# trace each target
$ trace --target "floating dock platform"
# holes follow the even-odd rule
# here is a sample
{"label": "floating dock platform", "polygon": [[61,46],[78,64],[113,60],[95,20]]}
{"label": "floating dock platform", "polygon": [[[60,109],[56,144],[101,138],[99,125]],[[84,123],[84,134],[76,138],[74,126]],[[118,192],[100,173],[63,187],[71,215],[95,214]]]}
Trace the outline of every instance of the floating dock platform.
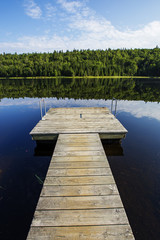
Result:
{"label": "floating dock platform", "polygon": [[78,133],[98,133],[101,139],[121,139],[125,137],[127,131],[122,125],[115,117],[113,114],[111,114],[108,108],[104,107],[98,108],[100,107],[82,108],[76,108],[51,108],[42,119],[34,128],[31,132],[32,139],[37,141],[42,140],[56,140],[59,134]]}
{"label": "floating dock platform", "polygon": [[134,237],[126,214],[113,176],[106,156],[101,142],[100,137],[110,139],[120,139],[124,137],[127,131],[113,115],[109,111],[107,108],[60,108],[56,109],[50,109],[44,117],[31,132],[32,138],[37,141],[42,140],[52,140],[58,137],[56,145],[47,174],[30,229],[27,240],[88,240],[133,240]]}

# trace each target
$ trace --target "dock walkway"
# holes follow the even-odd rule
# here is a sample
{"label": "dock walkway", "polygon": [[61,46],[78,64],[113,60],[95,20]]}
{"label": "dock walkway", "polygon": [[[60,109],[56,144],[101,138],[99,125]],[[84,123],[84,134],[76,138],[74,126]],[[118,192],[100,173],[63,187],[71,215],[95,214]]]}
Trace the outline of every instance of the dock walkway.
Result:
{"label": "dock walkway", "polygon": [[27,240],[49,240],[54,239],[77,240],[132,240],[134,239],[132,231],[130,226],[114,179],[98,133],[60,133],[56,145],[47,174],[40,197],[34,216]]}

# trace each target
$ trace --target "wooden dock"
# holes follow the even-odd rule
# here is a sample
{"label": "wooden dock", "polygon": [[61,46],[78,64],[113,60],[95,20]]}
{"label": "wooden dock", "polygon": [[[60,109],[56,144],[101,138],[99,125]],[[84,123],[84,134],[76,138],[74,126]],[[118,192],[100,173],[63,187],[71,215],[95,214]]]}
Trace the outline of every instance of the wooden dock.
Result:
{"label": "wooden dock", "polygon": [[98,108],[94,107],[90,108],[86,107],[87,108],[51,108],[47,113],[31,132],[32,139],[37,141],[42,140],[53,140],[57,138],[59,134],[76,133],[99,133],[101,139],[121,139],[125,137],[127,131],[122,125],[114,116],[114,115],[110,113],[109,109],[105,107]]}
{"label": "wooden dock", "polygon": [[[94,133],[94,126],[86,130],[92,133],[86,132],[80,133],[80,131],[71,133],[69,131],[79,127],[84,130],[82,126],[75,116],[70,120],[69,115],[65,114],[58,125],[59,127],[65,117],[72,124],[75,118],[75,122],[71,127],[66,121],[64,126],[69,126],[70,130],[63,128],[65,132],[58,135],[58,138],[48,171],[30,229],[27,240],[57,240],[61,239],[70,240],[133,240],[134,237],[130,226],[116,185],[100,139],[99,133]],[[39,133],[44,134],[45,140],[47,136],[52,137],[55,133],[54,129],[39,123],[31,133],[37,137]],[[92,119],[100,123],[100,120],[105,111],[102,111],[102,115],[98,114],[96,119],[95,113]],[[43,122],[47,124],[47,119],[51,127],[52,120],[48,117],[52,111],[51,109]],[[82,119],[86,109],[74,109],[75,112],[82,111]],[[55,112],[55,119],[59,117],[57,113],[63,111],[60,109]],[[117,128],[118,134],[113,132],[113,136],[120,134],[120,129]],[[120,123],[121,131],[126,131]],[[104,109],[96,109],[97,113]],[[105,135],[103,127],[99,127]],[[53,126],[57,125],[54,119]],[[73,112],[69,108],[68,111]],[[91,118],[91,114],[87,115]],[[111,134],[110,129],[108,134]],[[45,131],[47,129],[47,135]],[[37,135],[37,130],[39,131]]]}

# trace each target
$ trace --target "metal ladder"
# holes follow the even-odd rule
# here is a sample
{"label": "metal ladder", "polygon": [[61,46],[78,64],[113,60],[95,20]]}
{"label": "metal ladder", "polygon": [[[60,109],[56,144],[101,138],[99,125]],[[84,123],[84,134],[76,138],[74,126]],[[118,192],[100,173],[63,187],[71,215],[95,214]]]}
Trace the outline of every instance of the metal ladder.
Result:
{"label": "metal ladder", "polygon": [[115,105],[114,116],[116,116],[117,110],[117,99],[113,98],[111,104],[111,112],[113,115],[113,106],[115,100]]}
{"label": "metal ladder", "polygon": [[[46,113],[46,104],[44,99],[41,99],[39,102],[40,110],[41,114],[41,118],[43,121],[43,117]],[[44,111],[43,109],[44,106]],[[43,113],[44,113],[44,114],[43,115]]]}

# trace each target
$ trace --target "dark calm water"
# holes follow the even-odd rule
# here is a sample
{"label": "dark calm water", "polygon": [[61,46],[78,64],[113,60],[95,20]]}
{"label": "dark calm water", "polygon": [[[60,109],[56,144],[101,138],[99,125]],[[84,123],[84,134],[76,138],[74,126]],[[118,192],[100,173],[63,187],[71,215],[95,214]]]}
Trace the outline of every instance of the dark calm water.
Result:
{"label": "dark calm water", "polygon": [[48,167],[54,147],[54,144],[47,149],[43,148],[38,149],[35,142],[31,140],[29,133],[31,130],[40,119],[39,99],[45,98],[47,109],[51,107],[82,107],[93,106],[97,107],[104,106],[111,107],[111,99],[114,97],[118,99],[117,112],[116,116],[129,132],[121,144],[117,143],[103,143],[107,155],[123,202],[136,240],[160,240],[160,106],[158,102],[160,101],[160,81],[155,79],[150,80],[144,79],[133,80],[125,79],[76,79],[58,79],[52,80],[0,80],[0,189],[0,240],[25,240],[29,229],[42,186]]}

